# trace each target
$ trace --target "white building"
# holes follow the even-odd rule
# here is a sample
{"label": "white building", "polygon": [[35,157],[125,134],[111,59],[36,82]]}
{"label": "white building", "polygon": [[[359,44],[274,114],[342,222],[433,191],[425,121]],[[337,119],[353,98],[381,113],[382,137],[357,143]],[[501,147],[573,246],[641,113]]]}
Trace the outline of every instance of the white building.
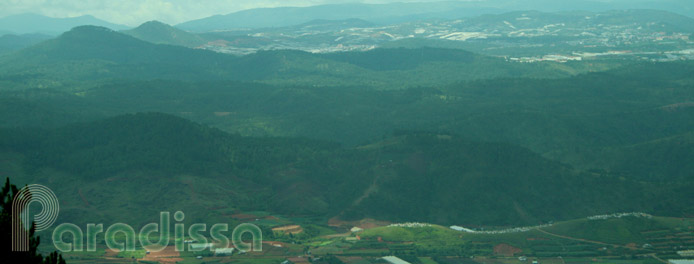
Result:
{"label": "white building", "polygon": [[189,244],[189,249],[190,249],[194,251],[209,249],[211,250],[213,248],[213,244],[211,243],[193,243]]}
{"label": "white building", "polygon": [[359,227],[355,227],[357,226],[354,227],[349,230],[354,233],[360,232],[364,230],[363,229]]}
{"label": "white building", "polygon": [[215,248],[214,253],[217,256],[228,256],[233,254],[234,248]]}
{"label": "white building", "polygon": [[459,226],[450,226],[450,229],[457,231],[462,231],[466,230],[466,228]]}
{"label": "white building", "polygon": [[394,256],[385,256],[387,257],[382,257],[382,259],[390,263],[391,264],[410,264],[410,263],[399,258]]}

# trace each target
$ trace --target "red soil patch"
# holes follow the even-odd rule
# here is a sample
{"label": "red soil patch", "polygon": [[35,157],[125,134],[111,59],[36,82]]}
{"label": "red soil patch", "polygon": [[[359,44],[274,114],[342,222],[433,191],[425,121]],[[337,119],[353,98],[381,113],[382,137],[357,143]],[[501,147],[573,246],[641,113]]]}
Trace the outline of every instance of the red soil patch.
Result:
{"label": "red soil patch", "polygon": [[239,220],[248,220],[260,218],[258,216],[250,214],[246,214],[240,213],[239,214],[235,214],[231,215],[231,217]]}
{"label": "red soil patch", "polygon": [[391,222],[383,221],[367,218],[361,220],[355,221],[347,221],[343,220],[338,217],[334,217],[328,220],[328,225],[335,227],[346,227],[350,228],[355,226],[363,229],[367,229],[384,226],[391,224]]}
{"label": "red soil patch", "polygon": [[272,228],[272,231],[277,232],[294,234],[298,234],[303,232],[303,229],[298,225],[287,225],[289,226],[284,226]]}
{"label": "red soil patch", "polygon": [[155,261],[161,263],[175,263],[183,261],[183,260],[180,256],[180,252],[179,252],[175,250],[175,246],[167,246],[164,250],[157,252],[152,252],[149,254],[145,255],[145,257],[141,260],[150,261]]}
{"label": "red soil patch", "polygon": [[119,252],[120,251],[110,249],[106,249],[106,253],[105,253],[104,257],[113,257],[115,258]]}
{"label": "red soil patch", "polygon": [[364,261],[362,257],[350,256],[338,256],[337,258],[341,260],[344,263],[348,264],[352,263]]}
{"label": "red soil patch", "polygon": [[495,246],[493,249],[494,254],[497,255],[508,257],[512,257],[516,254],[522,252],[522,250],[520,249],[507,244],[502,243]]}

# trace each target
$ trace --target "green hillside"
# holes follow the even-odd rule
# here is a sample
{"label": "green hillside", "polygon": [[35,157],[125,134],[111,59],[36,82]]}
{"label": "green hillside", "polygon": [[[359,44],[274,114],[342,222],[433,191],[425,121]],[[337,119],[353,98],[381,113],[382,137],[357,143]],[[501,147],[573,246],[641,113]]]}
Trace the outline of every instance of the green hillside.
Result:
{"label": "green hillside", "polygon": [[232,73],[234,57],[207,51],[190,49],[177,46],[152,44],[106,28],[93,26],[80,26],[55,38],[19,51],[2,58],[3,75],[21,81],[31,82],[30,88],[58,88],[72,90],[84,83],[93,85],[94,82],[117,79],[147,79],[154,78],[195,79],[220,78],[220,68]]}
{"label": "green hillside", "polygon": [[[417,255],[486,255],[500,258],[500,254],[494,248],[501,245],[517,249],[515,256],[542,257],[546,262],[561,256],[566,262],[597,261],[608,263],[657,263],[652,255],[668,258],[676,256],[673,248],[691,247],[694,243],[690,241],[692,225],[691,219],[656,217],[644,217],[624,216],[626,217],[590,220],[585,218],[553,223],[550,227],[530,227],[524,231],[514,231],[497,234],[460,232],[441,226],[434,225],[421,227],[388,226],[369,229],[359,234],[363,240],[374,241],[379,238],[390,246],[391,252],[405,256],[412,254]],[[445,260],[445,257],[435,257],[436,260]],[[603,256],[606,260],[596,260]]]}
{"label": "green hillside", "polygon": [[669,137],[632,145],[610,148],[603,150],[601,154],[602,159],[596,161],[597,164],[593,164],[594,167],[603,167],[614,172],[626,175],[631,175],[639,179],[648,181],[687,182],[692,176],[694,169],[691,162],[694,157],[692,145],[694,142],[694,134],[690,133]]}
{"label": "green hillside", "polygon": [[[126,216],[138,222],[144,221],[161,210],[178,206],[203,218],[223,219],[237,210],[268,210],[282,214],[357,219],[369,217],[394,221],[423,221],[446,224],[456,223],[498,225],[534,224],[549,221],[617,211],[645,210],[674,215],[691,210],[685,197],[679,206],[659,208],[666,196],[686,197],[686,190],[674,189],[667,185],[643,184],[606,175],[598,176],[577,172],[566,166],[546,159],[525,149],[506,144],[474,142],[450,135],[406,132],[357,148],[344,148],[332,143],[301,139],[241,137],[166,114],[149,113],[121,116],[49,130],[23,129],[4,129],[0,149],[21,164],[16,177],[21,182],[39,182],[55,188],[67,205],[66,220],[86,221],[84,214],[92,213],[96,219],[115,219]],[[10,169],[16,161],[2,165]],[[114,199],[119,196],[130,197],[126,200]],[[118,210],[104,210],[98,208],[122,208]],[[61,184],[64,179],[76,184]],[[204,208],[221,208],[209,212]],[[229,194],[219,200],[221,193]]]}

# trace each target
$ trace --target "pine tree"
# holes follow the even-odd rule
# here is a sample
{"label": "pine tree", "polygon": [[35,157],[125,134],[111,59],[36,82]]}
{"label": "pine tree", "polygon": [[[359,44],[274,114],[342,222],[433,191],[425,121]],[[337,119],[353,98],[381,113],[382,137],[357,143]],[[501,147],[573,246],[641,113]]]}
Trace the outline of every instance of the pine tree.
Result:
{"label": "pine tree", "polygon": [[35,263],[40,264],[64,264],[66,263],[61,254],[55,251],[44,258],[42,255],[37,253],[37,250],[40,243],[40,237],[35,237],[35,227],[33,223],[29,231],[29,250],[26,252],[18,252],[12,251],[12,236],[11,232],[12,228],[12,202],[14,197],[19,191],[16,185],[10,184],[9,178],[7,178],[6,182],[0,193],[0,233],[4,238],[0,244],[0,253],[3,257],[3,259],[10,260],[14,263],[26,263],[31,264]]}

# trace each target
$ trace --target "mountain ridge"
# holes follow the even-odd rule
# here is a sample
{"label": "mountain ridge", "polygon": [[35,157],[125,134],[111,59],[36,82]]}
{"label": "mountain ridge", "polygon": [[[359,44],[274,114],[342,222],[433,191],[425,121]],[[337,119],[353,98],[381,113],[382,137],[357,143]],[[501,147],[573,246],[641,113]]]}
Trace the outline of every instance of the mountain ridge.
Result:
{"label": "mountain ridge", "polygon": [[33,34],[38,33],[50,35],[59,35],[77,26],[90,25],[106,27],[116,30],[123,30],[130,27],[127,26],[116,24],[99,19],[89,15],[84,15],[76,17],[60,18],[56,18],[30,13],[23,13],[25,14],[12,15],[0,18],[0,31],[6,31],[18,34]]}
{"label": "mountain ridge", "polygon": [[[221,15],[214,15],[209,17],[187,21],[176,25],[183,29],[198,32],[247,28],[279,27],[297,25],[316,19],[342,19],[357,18],[381,24],[387,24],[417,20],[430,19],[457,19],[487,14],[498,14],[520,10],[537,10],[545,12],[555,12],[577,10],[584,10],[594,12],[602,12],[618,9],[657,9],[677,13],[694,19],[694,10],[686,0],[673,0],[660,6],[642,2],[613,2],[575,1],[560,4],[555,1],[534,1],[530,3],[524,3],[508,0],[480,1],[464,1],[460,2],[452,1],[430,2],[425,3],[417,2],[382,4],[332,4],[303,7],[285,7],[249,9]],[[337,13],[341,16],[329,16],[325,14]],[[257,17],[272,18],[268,20],[258,20]]]}

